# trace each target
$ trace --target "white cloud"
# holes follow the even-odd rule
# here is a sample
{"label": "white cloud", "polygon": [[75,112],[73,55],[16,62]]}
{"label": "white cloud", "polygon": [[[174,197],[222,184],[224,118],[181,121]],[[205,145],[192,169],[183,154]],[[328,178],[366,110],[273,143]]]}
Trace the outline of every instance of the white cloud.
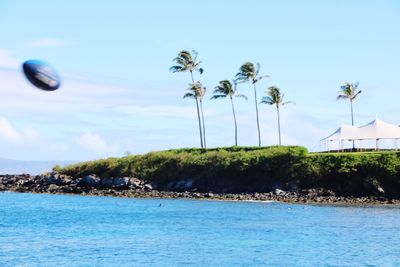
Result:
{"label": "white cloud", "polygon": [[0,48],[0,67],[4,68],[13,69],[18,69],[21,63],[20,64],[20,60],[13,55],[13,51],[5,49]]}
{"label": "white cloud", "polygon": [[28,48],[29,47],[36,48],[43,48],[56,47],[65,46],[66,44],[66,42],[62,40],[53,38],[41,38],[43,39],[34,40],[27,43]]}
{"label": "white cloud", "polygon": [[82,147],[93,152],[94,152],[99,155],[114,154],[118,152],[119,150],[119,146],[117,145],[109,145],[99,134],[95,134],[91,132],[88,132],[77,138],[76,139],[76,143]]}
{"label": "white cloud", "polygon": [[23,139],[23,137],[21,133],[16,130],[6,118],[2,117],[0,117],[0,137],[6,140],[7,141],[15,143],[20,143]]}

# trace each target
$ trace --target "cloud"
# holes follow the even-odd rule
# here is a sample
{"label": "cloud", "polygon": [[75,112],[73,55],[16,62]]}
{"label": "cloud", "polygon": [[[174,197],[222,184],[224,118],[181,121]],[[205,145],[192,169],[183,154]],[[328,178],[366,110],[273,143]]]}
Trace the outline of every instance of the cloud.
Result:
{"label": "cloud", "polygon": [[43,39],[39,39],[31,41],[27,43],[27,47],[36,48],[43,48],[58,47],[65,46],[67,43],[64,41],[59,39],[51,38],[41,38]]}
{"label": "cloud", "polygon": [[39,132],[32,128],[27,128],[21,129],[19,130],[14,127],[8,119],[4,117],[0,117],[0,141],[4,141],[9,142],[20,145],[21,144],[27,145],[31,145],[37,143],[37,141],[40,141],[41,136]]}
{"label": "cloud", "polygon": [[117,145],[109,145],[99,134],[95,134],[91,132],[88,132],[77,138],[76,139],[76,143],[85,149],[94,152],[99,155],[114,154],[118,152],[119,150],[119,146]]}
{"label": "cloud", "polygon": [[13,51],[5,49],[0,48],[0,66],[1,68],[14,69],[18,69],[21,63],[20,64],[20,60],[13,55]]}
{"label": "cloud", "polygon": [[23,137],[21,133],[16,130],[6,118],[2,117],[0,117],[0,137],[6,140],[7,141],[15,143],[20,143],[23,139]]}

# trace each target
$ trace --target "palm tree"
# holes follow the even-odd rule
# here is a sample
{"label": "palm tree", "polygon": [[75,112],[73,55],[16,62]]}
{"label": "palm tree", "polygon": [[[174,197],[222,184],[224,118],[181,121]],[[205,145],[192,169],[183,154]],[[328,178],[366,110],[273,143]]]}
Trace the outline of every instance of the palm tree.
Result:
{"label": "palm tree", "polygon": [[[198,53],[197,52],[193,50],[191,55],[191,53],[185,50],[184,50],[180,52],[179,52],[178,56],[172,60],[178,64],[171,67],[170,66],[170,71],[174,73],[179,72],[184,72],[189,71],[191,76],[192,84],[196,84],[195,83],[193,75],[193,72],[198,71],[201,75],[204,71],[200,66],[201,61],[197,61],[197,57]],[[198,119],[199,129],[201,147],[203,148],[203,137],[201,124],[200,115],[199,102],[197,96],[196,99],[196,103]]]}
{"label": "palm tree", "polygon": [[351,117],[352,125],[354,126],[353,107],[353,102],[356,98],[362,91],[360,90],[357,91],[359,84],[358,82],[354,83],[350,83],[346,82],[345,84],[340,87],[339,95],[337,96],[337,100],[343,99],[347,99],[350,101],[351,107]]}
{"label": "palm tree", "polygon": [[237,94],[236,93],[237,85],[238,81],[237,80],[233,80],[233,86],[230,81],[226,80],[221,80],[223,81],[220,81],[218,86],[216,86],[211,99],[212,100],[214,99],[225,98],[229,96],[231,103],[234,121],[235,131],[235,146],[237,146],[238,145],[237,140],[237,126],[236,117],[233,100],[233,96],[245,98],[247,101],[247,97],[245,95]]}
{"label": "palm tree", "polygon": [[[200,126],[202,124],[203,129],[202,130],[203,136],[201,136],[201,143],[203,144],[204,141],[204,148],[206,148],[206,143],[205,126],[203,109],[202,102],[206,92],[206,88],[199,82],[189,84],[188,90],[191,92],[186,93],[183,98],[191,98],[196,99],[198,115],[199,113],[199,108],[200,106],[201,120],[202,123],[200,124],[200,116],[199,119],[199,128]],[[200,129],[200,134],[201,132],[201,128]]]}
{"label": "palm tree", "polygon": [[258,132],[258,136],[259,146],[261,146],[261,136],[259,124],[258,105],[257,96],[256,83],[262,79],[266,77],[270,77],[267,75],[259,75],[260,65],[259,63],[254,64],[250,62],[246,62],[240,67],[239,71],[236,75],[236,78],[240,81],[251,81],[253,85],[254,89],[254,93],[256,112],[257,128]]}
{"label": "palm tree", "polygon": [[281,146],[281,138],[280,119],[280,106],[283,106],[290,103],[294,103],[291,101],[283,102],[284,94],[281,94],[280,90],[277,86],[272,86],[268,88],[266,92],[264,92],[268,95],[263,97],[261,103],[271,105],[275,105],[277,110],[278,124],[279,146],[280,144]]}
{"label": "palm tree", "polygon": [[201,75],[204,71],[203,69],[199,67],[201,63],[201,61],[197,61],[197,57],[198,53],[196,51],[192,50],[192,54],[189,52],[183,49],[173,61],[175,61],[177,65],[170,67],[170,71],[174,73],[177,72],[182,72],[189,71],[191,75],[192,83],[194,83],[194,81],[193,72],[198,71]]}
{"label": "palm tree", "polygon": [[[351,116],[352,126],[354,126],[353,107],[353,102],[356,98],[362,91],[360,90],[358,90],[359,82],[353,83],[346,82],[345,84],[340,87],[339,94],[337,97],[337,100],[343,99],[347,99],[350,101],[351,109]],[[353,139],[353,150],[355,150],[355,142]]]}

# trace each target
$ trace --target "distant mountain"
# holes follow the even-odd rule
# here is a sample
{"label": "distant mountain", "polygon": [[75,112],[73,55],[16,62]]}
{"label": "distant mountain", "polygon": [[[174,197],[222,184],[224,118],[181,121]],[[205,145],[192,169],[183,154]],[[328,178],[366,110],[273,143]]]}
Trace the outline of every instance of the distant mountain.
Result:
{"label": "distant mountain", "polygon": [[24,161],[9,159],[0,158],[0,174],[19,174],[26,173],[34,175],[39,174],[46,172],[51,171],[54,166],[58,165],[63,166],[71,164],[76,163],[75,161]]}

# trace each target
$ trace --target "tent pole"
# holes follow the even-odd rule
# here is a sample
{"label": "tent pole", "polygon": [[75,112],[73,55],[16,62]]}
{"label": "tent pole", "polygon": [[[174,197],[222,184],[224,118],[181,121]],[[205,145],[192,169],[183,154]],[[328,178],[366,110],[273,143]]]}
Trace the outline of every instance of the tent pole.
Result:
{"label": "tent pole", "polygon": [[380,139],[376,139],[376,146],[375,151],[378,151],[378,140]]}
{"label": "tent pole", "polygon": [[398,144],[397,143],[398,139],[395,139],[395,149],[397,152],[398,148]]}

